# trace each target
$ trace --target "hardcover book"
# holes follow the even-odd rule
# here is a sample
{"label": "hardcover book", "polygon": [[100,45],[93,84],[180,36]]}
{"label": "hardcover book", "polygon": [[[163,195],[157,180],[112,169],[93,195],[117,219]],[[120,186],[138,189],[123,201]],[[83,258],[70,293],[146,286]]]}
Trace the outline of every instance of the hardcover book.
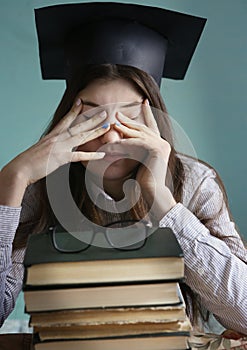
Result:
{"label": "hardcover book", "polygon": [[64,339],[79,339],[102,338],[116,337],[138,335],[147,335],[159,333],[163,332],[168,334],[171,332],[187,332],[191,330],[191,325],[188,319],[182,321],[162,322],[146,322],[138,323],[110,324],[86,325],[77,325],[58,327],[34,327],[34,332],[38,332],[41,341],[49,340]]}
{"label": "hardcover book", "polygon": [[50,341],[38,342],[34,345],[34,350],[104,350],[150,350],[184,350],[189,349],[188,342],[188,332],[175,332],[173,333],[161,333],[145,335],[135,336],[108,338],[102,339],[102,338],[86,340],[54,340]]}
{"label": "hardcover book", "polygon": [[24,290],[24,297],[27,312],[54,310],[101,307],[128,306],[158,305],[169,304],[176,304],[180,302],[180,299],[178,291],[178,285],[175,281],[174,283],[166,283],[119,285],[111,285],[92,287],[85,287],[50,289],[36,290]]}
{"label": "hardcover book", "polygon": [[168,305],[137,307],[117,307],[111,308],[111,307],[68,310],[63,310],[43,312],[36,312],[31,314],[30,323],[30,327],[41,327],[45,326],[50,327],[58,327],[60,326],[77,324],[82,325],[88,325],[105,324],[122,323],[155,322],[169,322],[172,320],[182,321],[186,319],[185,305],[183,301],[177,305]]}
{"label": "hardcover book", "polygon": [[108,283],[117,283],[154,281],[171,280],[177,281],[183,278],[184,274],[184,263],[182,250],[172,230],[168,228],[159,228],[149,235],[145,244],[141,249],[135,250],[126,250],[122,251],[114,249],[97,247],[92,245],[87,250],[77,253],[62,253],[56,250],[52,243],[50,232],[30,235],[24,260],[25,272],[25,287],[30,286],[39,286],[71,284]]}

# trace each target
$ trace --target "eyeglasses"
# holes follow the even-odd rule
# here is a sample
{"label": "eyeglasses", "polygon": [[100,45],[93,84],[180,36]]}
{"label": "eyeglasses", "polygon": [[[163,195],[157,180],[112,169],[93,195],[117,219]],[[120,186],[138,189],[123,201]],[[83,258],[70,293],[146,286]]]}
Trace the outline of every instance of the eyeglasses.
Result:
{"label": "eyeglasses", "polygon": [[99,230],[93,229],[94,228],[83,231],[74,232],[70,233],[65,231],[57,226],[52,227],[50,228],[52,243],[56,250],[62,253],[78,253],[87,250],[92,244],[97,234],[103,234],[109,247],[112,248],[123,251],[130,250],[137,250],[142,248],[146,243],[148,235],[149,223],[145,221],[130,220],[124,221],[119,220],[106,225]]}

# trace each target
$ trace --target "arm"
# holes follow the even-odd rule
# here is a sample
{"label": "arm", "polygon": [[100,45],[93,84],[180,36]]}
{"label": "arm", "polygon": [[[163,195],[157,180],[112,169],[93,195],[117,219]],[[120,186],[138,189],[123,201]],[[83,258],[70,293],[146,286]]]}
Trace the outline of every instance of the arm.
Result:
{"label": "arm", "polygon": [[117,117],[121,124],[113,126],[126,137],[118,141],[119,144],[146,148],[147,157],[141,161],[144,166],[140,165],[136,177],[149,210],[149,214],[154,222],[158,222],[160,226],[169,227],[173,230],[184,252],[186,281],[193,291],[200,296],[205,307],[215,315],[226,328],[231,328],[247,335],[247,254],[239,236],[235,230],[234,225],[230,220],[223,198],[223,195],[216,181],[216,174],[208,167],[186,156],[186,162],[192,161],[185,176],[183,204],[176,202],[170,190],[166,185],[166,177],[170,175],[168,167],[171,148],[167,141],[160,137],[157,125],[146,99],[143,106],[143,113],[145,117],[146,125],[132,121],[121,113],[117,113]]}
{"label": "arm", "polygon": [[15,301],[20,291],[22,286],[23,268],[21,263],[18,262],[22,260],[22,251],[16,252],[15,256],[12,263],[12,244],[19,221],[20,214],[21,208],[12,208],[5,206],[0,206],[0,324],[2,324],[14,307]]}
{"label": "arm", "polygon": [[[17,297],[22,288],[23,274],[24,270],[23,268],[24,248],[12,251],[12,246],[16,231],[20,221],[21,213],[21,207],[24,195],[26,192],[27,184],[22,179],[21,173],[14,169],[12,165],[15,162],[12,161],[9,166],[4,167],[0,173],[0,325],[2,325],[5,320],[14,308]],[[31,213],[27,212],[28,216]]]}
{"label": "arm", "polygon": [[24,248],[12,251],[12,245],[17,228],[19,224],[21,207],[22,205],[22,216],[25,216],[24,221],[30,219],[30,209],[32,216],[35,211],[34,208],[37,201],[37,198],[28,203],[24,203],[23,198],[28,192],[27,188],[68,162],[77,162],[82,160],[101,159],[104,155],[103,153],[74,151],[74,148],[107,132],[108,129],[99,126],[106,116],[96,115],[89,120],[71,127],[71,135],[67,130],[73,121],[75,121],[81,111],[82,105],[81,100],[77,100],[74,104],[71,109],[52,131],[28,149],[20,154],[7,164],[0,172],[0,321],[3,322],[14,306],[16,298],[22,286]]}
{"label": "arm", "polygon": [[[247,335],[247,254],[242,242],[231,221],[226,207],[224,202],[222,193],[216,181],[214,172],[209,168],[196,189],[186,187],[185,191],[191,193],[191,197],[186,204],[188,208],[179,203],[172,208],[163,218],[160,222],[160,226],[167,226],[172,228],[184,252],[185,260],[185,272],[186,282],[194,292],[200,296],[205,307],[214,314],[219,321],[226,327]],[[218,238],[211,234],[212,231],[217,234]]]}
{"label": "arm", "polygon": [[123,145],[142,147],[146,149],[147,155],[145,159],[141,161],[144,166],[140,166],[136,177],[143,196],[149,208],[149,213],[154,221],[158,221],[160,226],[169,227],[173,230],[184,252],[186,281],[193,291],[200,296],[204,306],[216,316],[225,327],[247,334],[247,256],[246,251],[230,219],[223,199],[223,195],[216,180],[216,174],[208,167],[186,156],[186,169],[183,204],[176,202],[165,181],[169,171],[168,167],[171,148],[167,141],[161,138],[157,129],[157,124],[146,100],[143,110],[146,121],[146,125],[131,121],[120,112],[117,117],[121,124],[113,126],[126,137],[117,142]]}

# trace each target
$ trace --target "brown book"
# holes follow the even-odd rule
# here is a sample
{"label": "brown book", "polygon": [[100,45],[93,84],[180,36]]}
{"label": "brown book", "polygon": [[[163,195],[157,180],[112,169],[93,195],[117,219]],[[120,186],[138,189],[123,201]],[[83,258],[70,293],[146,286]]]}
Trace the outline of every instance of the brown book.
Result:
{"label": "brown book", "polygon": [[33,290],[25,290],[24,295],[25,303],[27,312],[31,312],[53,310],[78,309],[82,308],[113,307],[153,305],[176,304],[180,303],[181,301],[179,286],[178,282],[172,282],[168,283],[133,284],[127,285],[114,285],[68,288],[53,289]]}
{"label": "brown book", "polygon": [[116,308],[102,308],[74,310],[65,310],[45,312],[37,312],[31,314],[30,323],[30,327],[55,327],[67,325],[90,325],[105,324],[122,323],[155,322],[169,322],[173,320],[182,321],[186,319],[185,305],[182,303],[175,306],[132,307]]}
{"label": "brown book", "polygon": [[159,333],[164,332],[183,332],[191,330],[191,325],[188,319],[183,320],[185,321],[161,322],[148,322],[128,324],[126,323],[121,324],[117,324],[83,325],[84,326],[76,325],[71,325],[59,327],[34,327],[34,332],[38,334],[41,341],[56,339],[81,339],[98,338],[117,337],[134,335],[149,334]]}
{"label": "brown book", "polygon": [[121,337],[102,339],[78,340],[69,340],[51,341],[37,342],[34,346],[34,350],[102,350],[171,350],[182,350],[189,349],[188,342],[188,335],[185,331],[185,333],[166,333],[149,335],[145,335],[130,337]]}
{"label": "brown book", "polygon": [[59,253],[53,246],[50,233],[45,233],[30,235],[24,260],[25,272],[25,280],[24,288],[32,286],[62,285],[66,284],[115,283],[143,282],[147,281],[168,280],[173,280],[178,281],[184,277],[184,264],[183,253],[174,234],[170,228],[159,228],[149,235],[145,244],[141,249],[121,251],[114,249],[104,248],[92,246],[85,251],[77,253]]}

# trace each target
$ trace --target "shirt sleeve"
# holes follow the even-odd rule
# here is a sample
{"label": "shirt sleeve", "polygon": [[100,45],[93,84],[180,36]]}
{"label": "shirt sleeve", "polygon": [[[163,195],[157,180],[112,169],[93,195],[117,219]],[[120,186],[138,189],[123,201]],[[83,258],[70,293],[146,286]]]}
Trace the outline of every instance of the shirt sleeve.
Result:
{"label": "shirt sleeve", "polygon": [[0,206],[0,324],[2,324],[14,307],[16,299],[22,287],[23,269],[22,261],[24,252],[22,250],[18,250],[12,255],[12,245],[15,234],[19,223],[21,208],[15,208],[4,206]]}
{"label": "shirt sleeve", "polygon": [[228,211],[224,201],[224,197],[216,180],[215,174],[211,169],[199,184],[196,189],[190,190],[191,194],[191,198],[186,207],[181,202],[174,206],[163,218],[160,222],[160,227],[170,227],[174,232],[184,252],[185,266],[185,281],[192,291],[199,296],[204,307],[214,314],[217,319],[227,328],[232,329],[247,335],[247,252],[239,235],[235,229],[235,225],[230,219]]}

